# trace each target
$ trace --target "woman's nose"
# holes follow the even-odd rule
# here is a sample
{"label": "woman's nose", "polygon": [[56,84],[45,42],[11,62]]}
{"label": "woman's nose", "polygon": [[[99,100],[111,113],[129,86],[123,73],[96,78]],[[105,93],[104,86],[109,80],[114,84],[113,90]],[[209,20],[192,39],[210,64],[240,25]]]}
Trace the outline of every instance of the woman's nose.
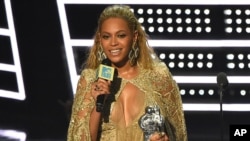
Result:
{"label": "woman's nose", "polygon": [[111,41],[111,45],[113,45],[113,46],[117,44],[117,40],[116,37],[112,37]]}

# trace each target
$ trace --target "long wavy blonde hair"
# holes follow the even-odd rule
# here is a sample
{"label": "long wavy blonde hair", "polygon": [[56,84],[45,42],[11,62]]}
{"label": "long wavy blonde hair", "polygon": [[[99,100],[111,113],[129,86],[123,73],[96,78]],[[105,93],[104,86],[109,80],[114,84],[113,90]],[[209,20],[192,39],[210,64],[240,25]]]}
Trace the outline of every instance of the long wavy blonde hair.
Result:
{"label": "long wavy blonde hair", "polygon": [[144,30],[143,30],[141,25],[138,21],[133,12],[131,11],[129,6],[123,5],[114,5],[106,7],[99,17],[97,30],[94,36],[94,43],[90,50],[87,60],[85,63],[85,68],[94,69],[98,67],[101,62],[99,61],[97,57],[98,49],[100,45],[100,41],[99,37],[100,29],[104,21],[110,18],[116,17],[117,18],[121,18],[128,22],[129,27],[131,31],[132,34],[136,31],[138,32],[137,43],[136,43],[139,48],[139,56],[136,61],[136,65],[137,64],[146,69],[152,69],[154,60],[158,60],[152,48],[149,46],[147,41],[148,37]]}

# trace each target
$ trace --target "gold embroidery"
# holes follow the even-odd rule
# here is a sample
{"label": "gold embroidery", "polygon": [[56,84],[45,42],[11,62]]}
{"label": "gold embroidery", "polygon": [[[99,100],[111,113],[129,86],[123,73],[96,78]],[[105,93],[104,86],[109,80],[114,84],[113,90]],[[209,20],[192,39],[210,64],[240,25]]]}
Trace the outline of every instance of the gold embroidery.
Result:
{"label": "gold embroidery", "polygon": [[[181,98],[178,87],[176,83],[173,79],[171,74],[168,69],[164,63],[157,63],[154,70],[146,70],[140,67],[140,72],[138,76],[133,79],[129,80],[122,79],[122,83],[120,89],[114,98],[119,99],[120,94],[128,82],[132,84],[145,94],[145,105],[141,105],[143,110],[145,109],[145,106],[152,104],[156,104],[160,107],[162,115],[164,115],[168,120],[170,124],[174,127],[173,131],[176,141],[187,141],[187,136]],[[71,119],[68,131],[68,141],[79,141],[82,139],[85,141],[90,141],[89,126],[89,120],[91,111],[93,108],[95,103],[90,94],[90,84],[95,80],[96,72],[95,70],[88,70],[83,71],[79,80],[78,86],[73,105]],[[101,141],[129,141],[134,140],[139,141],[143,141],[143,134],[138,124],[137,120],[133,123],[126,127],[117,126],[119,125],[111,120],[107,123],[103,123],[102,128]],[[140,117],[145,111],[141,111],[137,117]],[[116,100],[111,107],[111,112],[115,105]]]}

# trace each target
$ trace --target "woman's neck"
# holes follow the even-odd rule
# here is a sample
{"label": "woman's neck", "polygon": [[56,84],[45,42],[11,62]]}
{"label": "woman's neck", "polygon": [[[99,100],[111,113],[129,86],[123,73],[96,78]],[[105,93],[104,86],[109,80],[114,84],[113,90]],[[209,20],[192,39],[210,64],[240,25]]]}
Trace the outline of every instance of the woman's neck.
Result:
{"label": "woman's neck", "polygon": [[137,77],[138,71],[138,67],[137,65],[131,66],[129,62],[127,63],[121,67],[116,67],[116,68],[118,72],[119,77],[127,79],[131,79],[135,77],[136,75]]}

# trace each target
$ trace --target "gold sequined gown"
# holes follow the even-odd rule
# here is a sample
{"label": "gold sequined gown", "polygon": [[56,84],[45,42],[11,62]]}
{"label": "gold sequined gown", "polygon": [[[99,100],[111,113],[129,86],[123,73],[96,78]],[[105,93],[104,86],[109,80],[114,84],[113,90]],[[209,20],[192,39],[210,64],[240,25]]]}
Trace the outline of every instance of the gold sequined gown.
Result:
{"label": "gold sequined gown", "polygon": [[[171,74],[168,69],[164,63],[159,62],[154,64],[154,70],[147,70],[140,67],[139,70],[139,74],[135,78],[127,80],[122,78],[120,88],[115,96],[115,101],[111,104],[110,113],[109,123],[102,122],[100,129],[101,129],[100,136],[100,141],[143,141],[143,132],[138,123],[139,118],[145,113],[146,106],[151,105],[157,105],[160,107],[161,113],[165,117],[172,129],[172,133],[168,132],[169,136],[173,136],[176,141],[187,141],[187,137],[185,121],[182,106],[182,102],[178,87],[176,83],[173,79]],[[86,69],[82,71],[79,81],[76,94],[74,100],[72,111],[71,119],[69,125],[67,139],[69,141],[90,141],[89,124],[89,120],[91,112],[95,104],[94,100],[91,96],[90,91],[91,87],[91,83],[95,81],[96,77],[96,70],[90,69]],[[140,94],[140,98],[137,103],[135,108],[130,108],[131,112],[136,109],[141,109],[140,110],[129,125],[124,125],[124,122],[120,116],[123,115],[123,110],[115,110],[121,105],[121,101],[119,99],[123,89],[130,85],[136,86],[138,89]]]}

